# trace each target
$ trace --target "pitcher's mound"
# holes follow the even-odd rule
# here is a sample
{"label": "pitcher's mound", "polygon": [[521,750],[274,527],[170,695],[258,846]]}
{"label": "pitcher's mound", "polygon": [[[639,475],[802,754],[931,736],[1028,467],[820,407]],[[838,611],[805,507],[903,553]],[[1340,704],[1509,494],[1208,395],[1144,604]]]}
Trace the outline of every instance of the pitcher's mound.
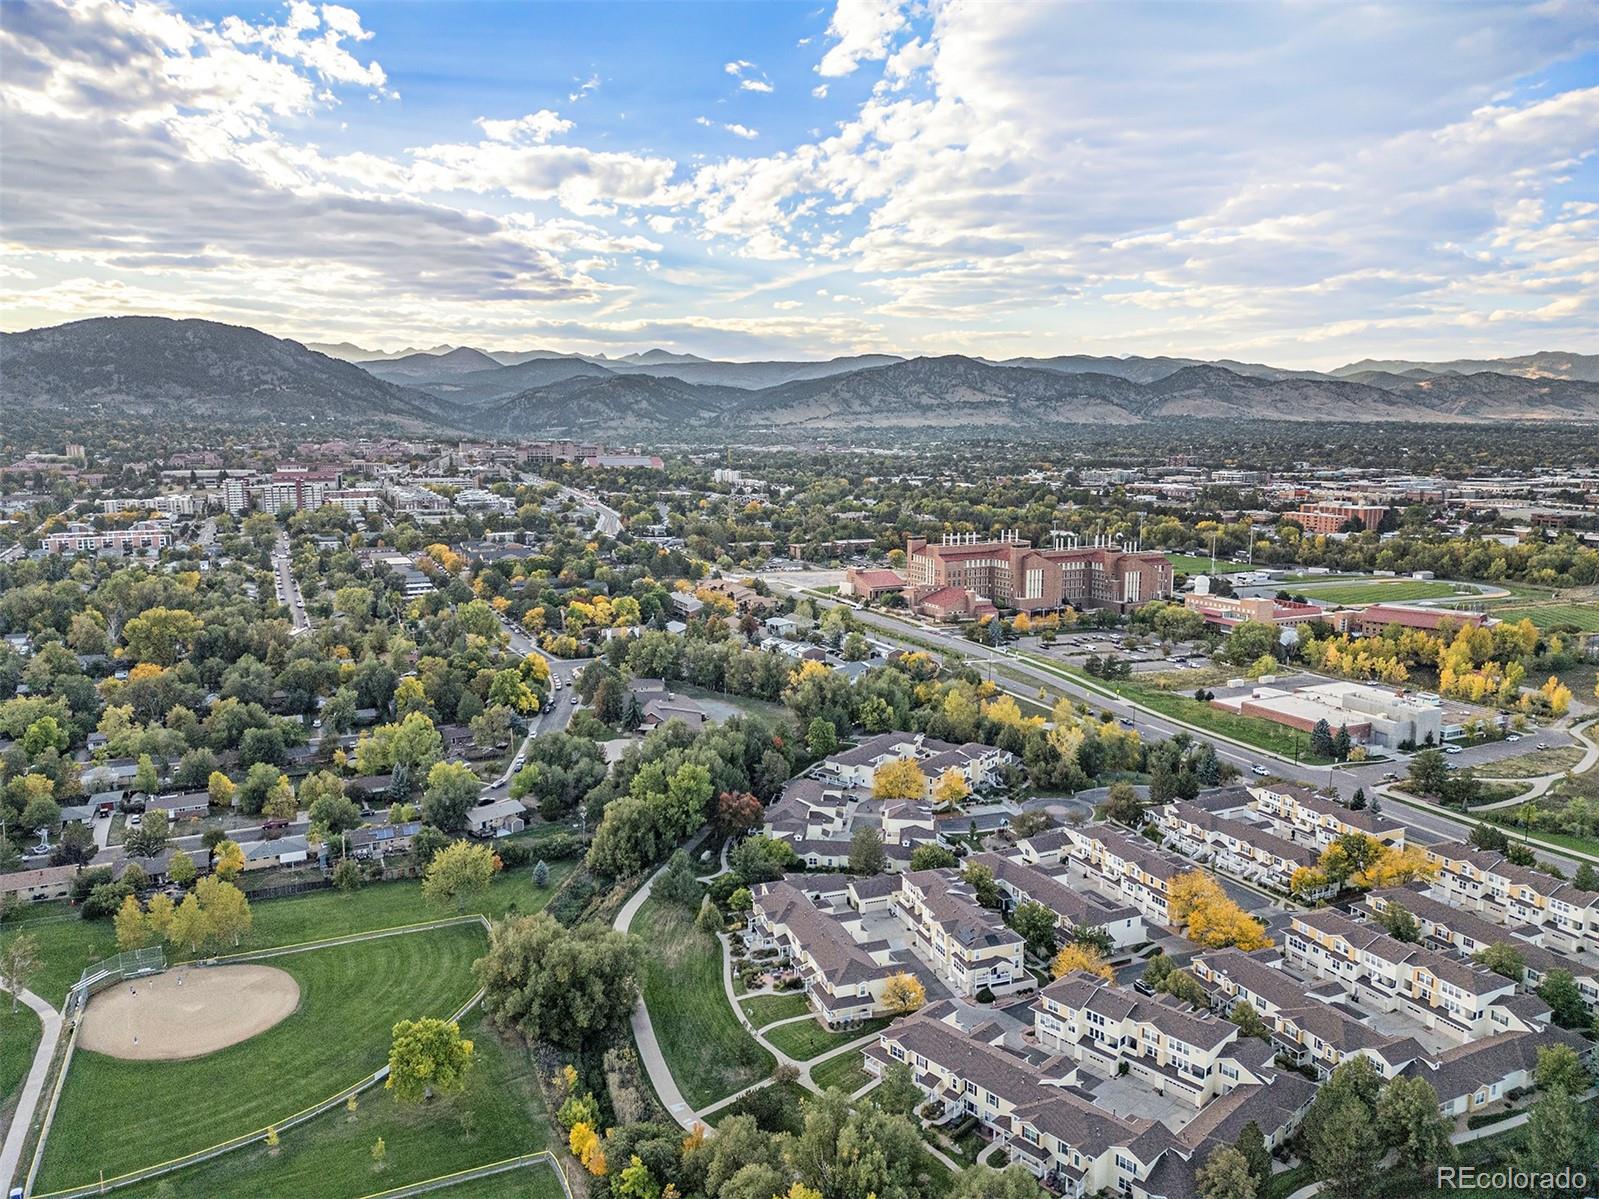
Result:
{"label": "pitcher's mound", "polygon": [[116,984],[91,999],[82,1018],[78,1041],[82,1048],[128,1060],[179,1060],[204,1056],[269,1029],[296,1010],[300,990],[294,977],[281,969],[260,965],[236,965],[207,968],[178,968],[165,973]]}

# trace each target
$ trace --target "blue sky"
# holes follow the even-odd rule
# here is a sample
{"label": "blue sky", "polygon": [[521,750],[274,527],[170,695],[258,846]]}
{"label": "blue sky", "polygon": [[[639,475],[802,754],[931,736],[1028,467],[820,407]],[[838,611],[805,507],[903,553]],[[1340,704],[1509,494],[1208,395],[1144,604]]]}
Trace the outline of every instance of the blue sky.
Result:
{"label": "blue sky", "polygon": [[1108,4],[986,0],[828,0],[816,3],[182,3],[14,1],[0,6],[1,293],[7,329],[132,311],[213,318],[304,339],[391,348],[442,343],[616,353],[655,345],[726,357],[815,357],[876,350],[969,354],[1170,353],[1326,366],[1367,356],[1441,357],[1594,348],[1599,290],[1599,51],[1590,4]]}

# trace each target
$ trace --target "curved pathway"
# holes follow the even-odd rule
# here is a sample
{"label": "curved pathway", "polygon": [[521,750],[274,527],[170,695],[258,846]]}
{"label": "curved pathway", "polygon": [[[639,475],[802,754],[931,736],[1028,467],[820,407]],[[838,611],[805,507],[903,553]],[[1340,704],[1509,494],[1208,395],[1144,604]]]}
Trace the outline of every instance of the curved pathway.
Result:
{"label": "curved pathway", "polygon": [[1583,774],[1592,770],[1599,761],[1599,746],[1588,735],[1590,725],[1584,728],[1571,727],[1571,737],[1586,749],[1582,758],[1569,768],[1551,773],[1514,779],[1502,779],[1486,778],[1484,782],[1501,782],[1527,784],[1531,788],[1509,799],[1472,807],[1473,812],[1489,811],[1515,806],[1545,794],[1550,788],[1569,774]]}
{"label": "curved pathway", "polygon": [[27,989],[22,989],[17,996],[39,1016],[42,1030],[40,1042],[22,1090],[0,1153],[0,1183],[8,1194],[17,1175],[23,1147],[48,1078],[63,1024],[62,1015],[44,1000]]}

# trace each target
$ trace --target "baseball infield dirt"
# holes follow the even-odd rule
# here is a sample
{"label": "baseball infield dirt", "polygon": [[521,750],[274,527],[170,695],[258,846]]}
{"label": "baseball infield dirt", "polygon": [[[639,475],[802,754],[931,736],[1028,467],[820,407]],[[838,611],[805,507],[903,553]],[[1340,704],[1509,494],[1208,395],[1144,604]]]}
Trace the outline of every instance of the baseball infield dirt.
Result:
{"label": "baseball infield dirt", "polygon": [[92,998],[85,1010],[79,1035],[79,1047],[127,1060],[183,1060],[206,1055],[270,1029],[297,1009],[299,985],[286,971],[265,965],[235,965],[206,968],[177,968],[164,973],[117,984]]}

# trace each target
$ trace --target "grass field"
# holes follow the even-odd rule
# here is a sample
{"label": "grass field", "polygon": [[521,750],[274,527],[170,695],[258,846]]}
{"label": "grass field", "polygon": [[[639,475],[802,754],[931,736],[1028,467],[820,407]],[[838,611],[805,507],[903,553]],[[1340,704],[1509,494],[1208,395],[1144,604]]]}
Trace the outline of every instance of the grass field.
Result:
{"label": "grass field", "polygon": [[0,993],[0,1118],[8,1115],[30,1067],[42,1033],[40,1022],[36,1014],[25,1004],[18,1003],[14,1013],[10,994]]}
{"label": "grass field", "polygon": [[811,1078],[822,1089],[838,1087],[851,1095],[872,1080],[871,1076],[862,1068],[860,1052],[846,1052],[838,1055],[812,1068]]}
{"label": "grass field", "polygon": [[742,1001],[741,1005],[747,1017],[758,1028],[778,1020],[804,1015],[810,1012],[810,1005],[803,991],[781,994],[761,995]]}
{"label": "grass field", "polygon": [[552,1167],[542,1164],[537,1164],[530,1168],[507,1172],[482,1179],[458,1184],[431,1192],[445,1199],[564,1199],[564,1193]]}
{"label": "grass field", "polygon": [[[131,1199],[207,1199],[218,1195],[293,1196],[315,1195],[322,1199],[355,1199],[368,1194],[539,1151],[550,1144],[549,1130],[528,1048],[498,1033],[476,1013],[463,1022],[463,1033],[474,1041],[474,1064],[466,1092],[426,1105],[406,1106],[378,1088],[364,1093],[354,1117],[341,1106],[283,1134],[276,1154],[260,1142],[214,1160],[122,1191]],[[545,1177],[553,1195],[561,1192],[548,1166],[504,1176],[505,1194],[528,1194],[536,1176]],[[382,1170],[375,1170],[370,1148],[381,1136],[386,1150]]]}
{"label": "grass field", "polygon": [[[454,909],[443,910],[423,900],[419,881],[405,880],[368,885],[348,894],[332,890],[252,903],[253,926],[240,951],[287,945],[427,921],[455,915]],[[59,1007],[85,966],[117,952],[111,921],[85,921],[60,903],[18,910],[16,921],[8,920],[5,929],[26,928],[39,939],[42,965],[31,989]],[[498,918],[514,907],[524,914],[542,909],[561,880],[571,872],[571,862],[551,863],[549,888],[535,888],[528,870],[497,878],[486,893],[466,910]]]}
{"label": "grass field", "polygon": [[[1211,559],[1207,556],[1167,553],[1174,571],[1190,575],[1212,573]],[[1249,566],[1232,563],[1225,558],[1217,556],[1214,574],[1222,575],[1247,571]]]}
{"label": "grass field", "polygon": [[171,1062],[130,1062],[82,1050],[73,1057],[37,1185],[41,1193],[152,1165],[269,1125],[324,1099],[381,1066],[386,1059],[393,1024],[400,1019],[449,1014],[474,992],[470,966],[486,947],[486,935],[479,926],[464,925],[285,955],[270,962],[293,975],[301,988],[297,1012],[263,1034],[202,1058]]}
{"label": "grass field", "polygon": [[1558,629],[1570,629],[1583,632],[1599,632],[1599,603],[1564,603],[1511,607],[1494,607],[1491,614],[1499,618],[1514,622],[1528,618],[1539,630]]}
{"label": "grass field", "polygon": [[779,1026],[762,1035],[773,1045],[796,1060],[807,1061],[883,1027],[889,1022],[886,1018],[867,1022],[855,1029],[838,1032],[831,1032],[815,1021],[798,1022]]}
{"label": "grass field", "polygon": [[1423,599],[1435,599],[1457,595],[1456,589],[1451,583],[1428,580],[1400,579],[1365,579],[1358,581],[1320,584],[1308,583],[1296,584],[1291,588],[1297,594],[1303,593],[1308,599],[1341,604],[1360,604],[1380,602],[1407,602]]}
{"label": "grass field", "polygon": [[684,1097],[696,1108],[702,1108],[770,1075],[776,1060],[743,1029],[723,990],[721,945],[715,938],[694,928],[689,912],[651,899],[640,909],[630,929],[641,938],[646,955],[640,986],[665,1059]]}
{"label": "grass field", "polygon": [[1483,779],[1520,779],[1561,772],[1573,766],[1583,757],[1584,749],[1580,746],[1562,746],[1540,751],[1536,750],[1480,764],[1473,769],[1476,777]]}

